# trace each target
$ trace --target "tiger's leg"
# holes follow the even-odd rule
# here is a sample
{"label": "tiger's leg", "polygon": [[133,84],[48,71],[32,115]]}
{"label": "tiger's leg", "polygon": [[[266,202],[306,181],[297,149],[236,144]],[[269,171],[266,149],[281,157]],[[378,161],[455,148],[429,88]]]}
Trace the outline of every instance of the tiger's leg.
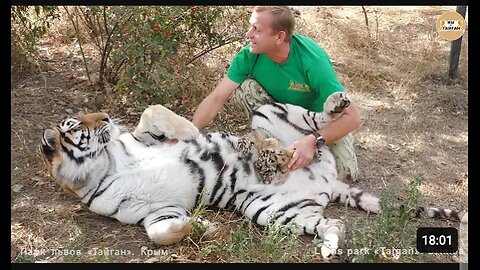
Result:
{"label": "tiger's leg", "polygon": [[158,144],[169,143],[173,144],[178,142],[178,140],[189,140],[198,137],[199,131],[192,122],[161,105],[157,104],[158,105],[152,105],[145,109],[142,114],[139,122],[132,134],[136,140],[143,143],[148,146]]}
{"label": "tiger's leg", "polygon": [[299,204],[300,209],[294,209],[297,211],[290,211],[282,215],[285,217],[276,219],[276,224],[285,224],[286,221],[294,223],[299,235],[308,234],[317,236],[321,239],[320,250],[322,257],[327,259],[331,259],[336,257],[338,250],[343,244],[345,237],[345,230],[343,222],[338,219],[325,218],[323,215],[323,206],[317,205],[313,200],[309,201],[307,200],[305,203]]}
{"label": "tiger's leg", "polygon": [[[289,194],[273,196],[265,196],[252,191],[243,193],[237,200],[241,203],[237,209],[257,224],[263,226],[270,224],[278,225],[295,224],[293,227],[295,233],[301,235],[305,234],[316,235],[323,240],[320,248],[323,258],[331,258],[336,255],[338,248],[343,245],[344,235],[344,226],[342,221],[337,219],[328,219],[323,216],[323,211],[330,199],[329,195],[323,192],[313,196],[309,196],[304,194]],[[262,192],[264,194],[269,194],[268,189]],[[287,195],[290,199],[285,199]],[[251,192],[255,193],[252,196]]]}
{"label": "tiger's leg", "polygon": [[322,241],[320,248],[321,254],[324,258],[330,259],[336,257],[338,249],[342,246],[345,238],[345,230],[343,222],[338,219],[324,218],[323,212],[330,199],[329,195],[322,192],[311,197],[300,199],[294,204],[287,204],[288,208],[284,206],[275,214],[275,224],[286,224],[290,222],[294,223],[298,234],[300,235],[307,234],[318,236]]}
{"label": "tiger's leg", "polygon": [[343,222],[338,219],[325,218],[320,212],[303,211],[299,211],[298,215],[293,219],[291,220],[296,226],[298,234],[305,234],[316,235],[321,239],[320,250],[322,257],[328,259],[336,257],[338,250],[343,244],[345,237],[345,230]]}
{"label": "tiger's leg", "polygon": [[315,227],[317,234],[323,241],[320,247],[321,255],[325,258],[330,258],[337,255],[337,251],[342,245],[345,238],[345,229],[342,221],[338,219],[329,219],[325,218],[320,220],[319,224]]}
{"label": "tiger's leg", "polygon": [[[358,174],[358,164],[353,143],[354,139],[353,135],[350,133],[339,140],[329,145],[329,147],[335,159],[338,173],[338,178],[342,181],[356,181]],[[344,111],[351,103],[349,97],[343,92],[335,92],[328,97],[324,105],[324,110],[322,122],[327,123],[335,120],[342,115]]]}
{"label": "tiger's leg", "polygon": [[244,81],[235,91],[235,98],[239,103],[246,117],[251,121],[252,117],[253,111],[257,109],[262,105],[274,102],[274,100],[263,88],[258,82],[254,80],[249,78]]}
{"label": "tiger's leg", "polygon": [[351,102],[348,96],[343,92],[335,92],[328,97],[324,104],[324,113],[323,117],[325,122],[330,122],[335,120],[339,118],[343,113],[346,108],[349,107]]}

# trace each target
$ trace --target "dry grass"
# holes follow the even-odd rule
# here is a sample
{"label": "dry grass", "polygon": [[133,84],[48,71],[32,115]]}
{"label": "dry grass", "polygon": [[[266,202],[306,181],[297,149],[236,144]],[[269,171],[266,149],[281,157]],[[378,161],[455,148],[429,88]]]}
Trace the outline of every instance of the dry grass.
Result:
{"label": "dry grass", "polygon": [[[420,190],[424,204],[457,209],[467,209],[468,169],[468,32],[464,35],[458,80],[446,79],[450,45],[436,34],[434,24],[438,15],[455,7],[431,7],[368,7],[370,30],[366,27],[361,7],[294,7],[300,11],[297,30],[314,38],[332,57],[341,80],[349,90],[362,115],[362,125],[355,133],[357,154],[361,171],[357,186],[380,196],[387,187],[393,187],[394,196],[405,199],[407,184],[418,176],[423,176]],[[11,206],[11,262],[43,261],[50,262],[231,262],[239,260],[226,248],[233,244],[232,233],[238,231],[243,219],[235,213],[206,211],[207,218],[222,225],[214,238],[190,238],[170,247],[155,247],[149,240],[143,228],[121,224],[114,220],[91,213],[72,196],[61,190],[46,173],[36,147],[45,128],[55,124],[66,116],[81,111],[105,110],[130,126],[137,122],[143,108],[136,108],[131,98],[120,93],[112,97],[100,108],[94,104],[95,94],[86,81],[81,57],[71,38],[72,31],[66,23],[55,26],[42,43],[42,72],[32,75],[12,74],[11,103],[11,174],[12,193]],[[200,59],[192,68],[190,90],[194,93],[187,104],[174,100],[165,105],[191,119],[196,105],[207,95],[226,71],[235,49],[223,48]],[[245,120],[238,114],[239,106],[231,100],[219,114],[216,123],[207,129],[243,133],[247,128]],[[363,221],[366,213],[333,206],[327,210],[327,216],[348,217],[350,222]],[[459,226],[452,222],[433,220],[412,221],[411,226]],[[448,255],[432,255],[419,261],[458,262],[458,254]],[[251,231],[258,244],[265,240],[262,228],[253,227]],[[91,253],[95,250],[129,250],[132,254],[119,254]],[[149,256],[141,253],[142,248],[155,251],[159,254]],[[59,250],[79,250],[80,254],[60,254]],[[29,254],[25,252],[37,250],[46,254]],[[307,243],[312,239],[307,237],[303,241]],[[366,220],[371,221],[375,218],[370,216]],[[296,258],[293,251],[292,262]]]}

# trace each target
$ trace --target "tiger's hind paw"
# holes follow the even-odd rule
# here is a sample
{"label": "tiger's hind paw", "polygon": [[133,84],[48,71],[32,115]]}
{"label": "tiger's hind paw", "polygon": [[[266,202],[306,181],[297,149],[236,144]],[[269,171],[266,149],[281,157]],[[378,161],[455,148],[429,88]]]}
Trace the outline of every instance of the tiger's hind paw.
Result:
{"label": "tiger's hind paw", "polygon": [[330,114],[340,114],[351,104],[350,100],[344,92],[335,92],[328,97],[324,105],[324,111]]}

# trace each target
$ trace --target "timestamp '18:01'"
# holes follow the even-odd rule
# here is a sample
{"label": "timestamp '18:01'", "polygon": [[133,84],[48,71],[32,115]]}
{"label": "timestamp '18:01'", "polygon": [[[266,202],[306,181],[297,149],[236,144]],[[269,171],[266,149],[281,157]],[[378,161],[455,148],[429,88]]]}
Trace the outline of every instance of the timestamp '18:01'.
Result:
{"label": "timestamp '18:01'", "polygon": [[458,229],[451,227],[422,227],[417,229],[417,248],[418,252],[423,253],[455,253],[458,249]]}

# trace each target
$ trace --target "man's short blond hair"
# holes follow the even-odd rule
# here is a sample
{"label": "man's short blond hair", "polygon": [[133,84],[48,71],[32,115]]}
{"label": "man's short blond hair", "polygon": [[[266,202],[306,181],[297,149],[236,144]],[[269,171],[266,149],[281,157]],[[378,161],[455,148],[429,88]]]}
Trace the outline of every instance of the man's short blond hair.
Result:
{"label": "man's short blond hair", "polygon": [[286,33],[286,40],[289,42],[293,34],[293,30],[295,25],[295,19],[293,14],[291,10],[288,6],[255,6],[252,12],[269,12],[273,17],[273,21],[271,26],[276,32],[283,31]]}

